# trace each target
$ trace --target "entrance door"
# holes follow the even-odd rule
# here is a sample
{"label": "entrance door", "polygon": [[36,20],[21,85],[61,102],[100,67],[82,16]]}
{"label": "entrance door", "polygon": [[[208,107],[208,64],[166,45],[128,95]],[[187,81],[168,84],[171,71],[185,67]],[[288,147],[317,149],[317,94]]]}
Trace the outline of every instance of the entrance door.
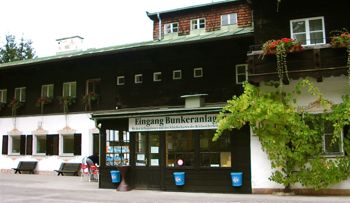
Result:
{"label": "entrance door", "polygon": [[163,164],[162,155],[161,157],[162,151],[160,146],[161,141],[164,137],[162,132],[138,132],[134,134],[135,138],[135,177],[135,184],[136,188],[151,189],[161,189],[162,179],[161,169]]}

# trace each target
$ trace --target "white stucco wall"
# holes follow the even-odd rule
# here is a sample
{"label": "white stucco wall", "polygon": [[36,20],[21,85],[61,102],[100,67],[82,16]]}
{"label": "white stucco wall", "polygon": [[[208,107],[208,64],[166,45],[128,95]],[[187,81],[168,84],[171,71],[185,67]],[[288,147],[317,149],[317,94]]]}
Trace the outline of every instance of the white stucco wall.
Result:
{"label": "white stucco wall", "polygon": [[[84,156],[88,156],[92,154],[92,133],[98,133],[98,131],[95,127],[94,121],[90,119],[91,115],[89,114],[71,114],[67,116],[67,125],[77,133],[81,133],[81,156],[64,156],[26,155],[4,155],[0,154],[0,171],[4,171],[16,167],[19,161],[28,160],[38,160],[37,171],[50,171],[57,170],[62,162],[80,162]],[[16,128],[24,135],[32,135],[34,131],[38,128],[39,123],[42,122],[42,128],[47,131],[48,134],[58,134],[66,125],[66,119],[64,115],[53,115],[49,116],[39,116],[17,117],[16,120]],[[0,118],[0,143],[2,143],[3,135],[8,135],[10,131],[14,128],[14,118]],[[0,151],[2,151],[2,144],[0,145]]]}
{"label": "white stucco wall", "polygon": [[[262,189],[260,188],[268,189],[283,188],[283,186],[273,182],[269,181],[270,176],[272,171],[271,166],[266,154],[262,149],[259,141],[256,136],[252,135],[251,138],[251,165],[252,189]],[[323,82],[318,83],[314,80],[314,85],[318,87],[324,95],[326,99],[334,103],[337,103],[341,102],[341,96],[346,94],[350,95],[350,86],[348,83],[348,78],[344,76],[338,77],[324,78]],[[304,93],[296,98],[299,106],[306,106],[311,103],[314,102],[317,98],[307,95]],[[350,178],[348,180],[333,186],[330,188],[337,189],[350,189]],[[290,85],[285,85],[285,91],[289,91],[293,90],[296,83],[296,81],[292,81]],[[273,89],[262,84],[261,88],[264,90],[268,90]],[[299,185],[294,187],[300,187]]]}

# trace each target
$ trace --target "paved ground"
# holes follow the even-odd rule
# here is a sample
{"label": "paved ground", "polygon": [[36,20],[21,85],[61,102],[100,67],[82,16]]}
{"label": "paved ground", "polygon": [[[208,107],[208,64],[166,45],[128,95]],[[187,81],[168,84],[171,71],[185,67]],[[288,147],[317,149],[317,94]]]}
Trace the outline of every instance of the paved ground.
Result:
{"label": "paved ground", "polygon": [[139,190],[134,190],[127,192],[121,192],[110,189],[98,189],[97,182],[90,182],[82,181],[80,177],[66,176],[51,176],[37,175],[15,174],[0,174],[0,203],[18,203],[22,202],[29,203],[33,202],[38,203],[49,203],[53,202],[62,203],[75,203],[86,202],[90,203],[101,202],[101,203],[114,202],[158,203],[167,202],[183,203],[187,202],[194,203],[220,202],[231,203],[309,203],[313,202],[332,203],[350,203],[350,197],[329,197],[307,196],[286,196],[264,195],[248,195],[226,194],[189,193]]}

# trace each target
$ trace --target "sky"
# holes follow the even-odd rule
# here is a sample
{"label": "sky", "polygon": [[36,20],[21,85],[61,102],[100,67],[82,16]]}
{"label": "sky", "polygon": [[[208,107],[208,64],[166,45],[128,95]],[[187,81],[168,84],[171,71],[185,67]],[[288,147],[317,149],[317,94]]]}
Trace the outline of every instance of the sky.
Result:
{"label": "sky", "polygon": [[152,34],[153,24],[146,14],[146,10],[151,13],[161,11],[208,3],[214,0],[0,0],[0,45],[3,46],[7,34],[15,35],[18,40],[22,37],[33,42],[32,46],[35,50],[38,57],[56,55],[57,45],[56,39],[74,36],[78,35],[84,38],[84,46],[86,49],[91,48],[98,48],[152,40]]}

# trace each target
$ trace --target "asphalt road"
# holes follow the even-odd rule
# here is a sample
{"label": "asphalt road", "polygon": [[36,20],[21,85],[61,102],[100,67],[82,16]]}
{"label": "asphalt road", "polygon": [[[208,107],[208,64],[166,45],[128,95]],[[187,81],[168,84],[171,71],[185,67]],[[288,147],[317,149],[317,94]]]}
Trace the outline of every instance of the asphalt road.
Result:
{"label": "asphalt road", "polygon": [[15,174],[0,174],[0,203],[29,203],[33,202],[38,203],[78,203],[83,202],[92,203],[99,202],[103,203],[112,202],[161,203],[165,202],[169,203],[173,202],[180,203],[204,203],[211,202],[240,203],[309,203],[313,202],[332,203],[350,203],[350,197],[338,196],[326,197],[328,196],[287,196],[265,195],[247,195],[208,193],[193,193],[171,192],[140,190],[134,190],[126,192],[120,192],[113,189],[98,189],[97,182],[87,182],[79,177],[69,176],[53,176],[37,175]]}

